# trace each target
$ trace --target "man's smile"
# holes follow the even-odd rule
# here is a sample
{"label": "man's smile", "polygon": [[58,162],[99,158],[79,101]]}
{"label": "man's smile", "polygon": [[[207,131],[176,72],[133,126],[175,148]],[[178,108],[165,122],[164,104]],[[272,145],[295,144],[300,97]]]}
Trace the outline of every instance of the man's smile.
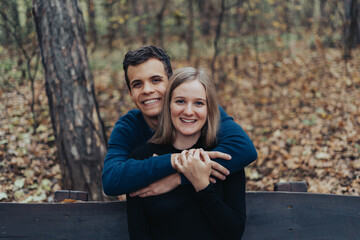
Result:
{"label": "man's smile", "polygon": [[143,101],[142,100],[142,104],[146,105],[150,105],[161,101],[161,98],[153,98],[155,99],[150,99]]}

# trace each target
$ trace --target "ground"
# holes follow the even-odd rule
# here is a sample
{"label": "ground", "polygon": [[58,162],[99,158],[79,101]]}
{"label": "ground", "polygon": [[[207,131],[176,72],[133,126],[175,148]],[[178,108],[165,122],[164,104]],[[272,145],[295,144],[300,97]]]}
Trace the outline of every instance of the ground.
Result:
{"label": "ground", "polygon": [[[272,191],[275,183],[287,181],[306,181],[309,192],[354,195],[359,195],[360,189],[360,50],[354,50],[352,59],[345,65],[341,49],[325,49],[309,50],[305,49],[296,53],[289,52],[279,53],[263,53],[258,60],[251,54],[239,56],[241,63],[236,70],[231,67],[231,55],[223,59],[223,69],[226,74],[225,82],[218,82],[219,88],[218,96],[221,104],[229,115],[233,116],[235,121],[241,125],[253,141],[258,153],[258,160],[246,168],[247,191]],[[30,109],[31,95],[30,84],[24,83],[13,88],[0,88],[0,94],[2,103],[0,109],[0,201],[9,202],[52,202],[54,191],[62,189],[60,168],[56,156],[56,150],[51,122],[49,115],[44,80],[40,77],[35,83],[36,107],[36,118],[39,123],[34,136],[32,127],[33,121]],[[117,72],[107,68],[93,70],[94,80],[102,117],[109,137],[113,126],[119,117],[133,107],[124,84],[121,69]],[[175,61],[174,67],[185,66],[185,62]]]}

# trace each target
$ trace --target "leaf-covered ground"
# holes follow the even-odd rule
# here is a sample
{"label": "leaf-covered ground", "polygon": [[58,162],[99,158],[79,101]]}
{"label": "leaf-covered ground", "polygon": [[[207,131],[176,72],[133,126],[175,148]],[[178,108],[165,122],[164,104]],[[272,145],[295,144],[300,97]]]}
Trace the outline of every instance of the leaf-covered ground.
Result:
{"label": "leaf-covered ground", "polygon": [[[315,50],[303,50],[296,53],[265,53],[259,56],[260,66],[253,53],[241,56],[238,70],[231,69],[232,57],[222,60],[227,80],[219,94],[221,104],[245,130],[253,141],[258,151],[258,160],[246,168],[247,190],[272,190],[275,183],[285,181],[306,181],[309,192],[360,195],[360,50],[353,51],[353,57],[345,67],[341,50],[319,48]],[[60,168],[56,158],[56,150],[50,118],[48,114],[47,99],[45,94],[44,79],[36,81],[36,116],[39,125],[34,136],[32,126],[33,122],[30,109],[31,91],[28,84],[14,87],[1,87],[0,94],[2,103],[0,109],[0,201],[31,202],[41,202],[52,201],[54,191],[61,189],[61,177]],[[128,110],[133,107],[124,84],[121,68],[115,71],[110,68],[93,69],[100,110],[109,136],[115,121]],[[174,61],[175,68],[187,63]]]}

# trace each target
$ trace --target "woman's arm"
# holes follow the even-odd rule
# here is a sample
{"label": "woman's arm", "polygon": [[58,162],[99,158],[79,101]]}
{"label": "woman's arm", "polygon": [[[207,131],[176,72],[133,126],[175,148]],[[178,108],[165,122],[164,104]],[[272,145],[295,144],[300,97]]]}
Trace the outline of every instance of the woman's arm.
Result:
{"label": "woman's arm", "polygon": [[129,195],[127,195],[127,211],[128,227],[130,238],[132,240],[150,240],[154,239],[151,233],[148,218],[147,218],[144,206],[143,200],[138,197],[129,197]]}
{"label": "woman's arm", "polygon": [[197,192],[196,197],[203,214],[214,231],[223,239],[240,239],[244,231],[246,214],[245,199],[245,175],[243,169],[229,176],[224,183],[223,196],[220,196],[209,182],[208,178],[210,174],[210,158],[204,151],[196,150],[192,150],[188,151],[183,151],[180,156],[175,162],[176,168],[185,175],[192,184]]}
{"label": "woman's arm", "polygon": [[201,191],[197,192],[196,197],[203,214],[212,228],[223,239],[241,239],[245,228],[246,213],[245,192],[245,177],[244,170],[241,170],[236,173],[232,174],[224,181],[223,196],[220,196],[215,190],[213,185],[210,185]]}
{"label": "woman's arm", "polygon": [[235,122],[234,122],[232,117],[228,116],[224,110],[219,106],[220,113],[221,117],[220,128],[218,134],[217,143],[217,147],[212,151],[217,151],[231,155],[232,159],[229,161],[221,159],[212,159],[219,163],[230,171],[231,173],[236,172],[242,169],[257,159],[257,152],[251,140],[242,128]]}

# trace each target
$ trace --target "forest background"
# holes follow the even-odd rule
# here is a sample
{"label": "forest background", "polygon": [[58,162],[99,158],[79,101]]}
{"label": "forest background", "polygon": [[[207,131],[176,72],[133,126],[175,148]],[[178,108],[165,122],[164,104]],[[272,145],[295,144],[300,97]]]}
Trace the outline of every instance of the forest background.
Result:
{"label": "forest background", "polygon": [[[153,44],[164,48],[171,56],[174,69],[184,66],[200,66],[208,68],[218,88],[218,97],[222,106],[247,133],[253,141],[258,153],[258,159],[246,169],[247,191],[272,190],[275,183],[287,181],[306,181],[309,192],[360,195],[360,49],[360,3],[355,0],[263,0],[108,0],[75,0],[81,10],[85,25],[88,56],[101,118],[108,139],[116,120],[135,106],[130,99],[125,85],[122,67],[122,59],[127,51],[145,45]],[[64,189],[63,173],[60,166],[45,86],[45,78],[33,15],[33,2],[28,0],[12,0],[0,2],[0,198],[3,202],[52,202],[54,191]]]}

